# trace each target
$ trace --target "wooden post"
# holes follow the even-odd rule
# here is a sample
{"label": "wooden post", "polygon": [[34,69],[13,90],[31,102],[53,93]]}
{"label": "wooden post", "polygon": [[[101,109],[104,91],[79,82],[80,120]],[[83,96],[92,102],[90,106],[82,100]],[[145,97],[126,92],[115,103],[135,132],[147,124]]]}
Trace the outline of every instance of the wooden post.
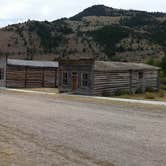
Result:
{"label": "wooden post", "polygon": [[45,69],[43,67],[42,72],[42,87],[45,87]]}
{"label": "wooden post", "polygon": [[58,81],[58,72],[56,68],[55,70],[55,89],[57,87]]}
{"label": "wooden post", "polygon": [[26,65],[25,70],[25,88],[27,88],[27,75],[28,67]]}
{"label": "wooden post", "polygon": [[129,90],[131,95],[133,93],[132,88],[132,78],[133,80],[132,74],[132,70],[129,70],[130,75],[129,79],[131,80],[129,80],[130,84],[130,89]]}
{"label": "wooden post", "polygon": [[157,79],[157,90],[161,89],[160,88],[160,70],[158,70]]}

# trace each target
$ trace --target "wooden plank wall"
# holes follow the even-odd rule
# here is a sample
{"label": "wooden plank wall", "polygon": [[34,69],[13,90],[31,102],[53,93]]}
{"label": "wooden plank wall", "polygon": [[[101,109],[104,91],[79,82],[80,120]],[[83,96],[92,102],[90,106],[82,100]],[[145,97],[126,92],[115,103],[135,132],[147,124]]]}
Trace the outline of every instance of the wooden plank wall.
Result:
{"label": "wooden plank wall", "polygon": [[[103,95],[103,93],[108,93],[106,94],[114,95],[118,90],[127,91],[131,93],[134,93],[139,90],[140,92],[140,90],[143,92],[147,90],[145,89],[151,88],[155,90],[158,90],[159,88],[159,71],[155,70],[156,71],[151,70],[147,70],[148,71],[127,71],[109,72],[101,72],[95,71],[94,74],[94,78],[93,95]],[[143,79],[139,79],[139,72],[143,72]]]}
{"label": "wooden plank wall", "polygon": [[43,79],[43,74],[42,69],[38,68],[30,68],[28,67],[26,71],[26,88],[38,88],[43,87],[43,83],[42,85]]}
{"label": "wooden plank wall", "polygon": [[100,96],[104,94],[105,93],[112,95],[114,94],[116,90],[129,90],[130,88],[130,73],[128,71],[110,72],[105,72],[95,71],[94,74],[94,80],[93,91],[93,95],[98,95]]}
{"label": "wooden plank wall", "polygon": [[7,77],[6,84],[7,82],[7,87],[14,88],[39,88],[44,87],[49,88],[53,88],[57,87],[57,69],[53,68],[42,68],[18,66],[9,66],[8,64],[7,69]]}
{"label": "wooden plank wall", "polygon": [[6,82],[6,86],[8,87],[15,88],[24,88],[25,86],[25,67],[13,66],[7,66]]}
{"label": "wooden plank wall", "polygon": [[[80,60],[82,61],[69,61],[65,62],[65,61],[59,63],[59,74],[58,79],[59,77],[58,87],[60,92],[65,92],[77,94],[87,95],[91,95],[93,80],[93,76],[92,71],[93,67],[92,65],[92,61],[88,60],[84,61]],[[77,72],[78,76],[78,86],[77,90],[73,91],[72,88],[72,74],[73,72]],[[81,77],[82,73],[87,73],[89,77],[88,80],[88,87],[83,87],[81,84]],[[63,85],[63,76],[62,78],[63,72],[67,72],[68,74],[68,83],[67,85]]]}
{"label": "wooden plank wall", "polygon": [[47,69],[44,69],[44,87],[48,88],[52,88],[57,87],[57,70],[49,68],[45,68]]}
{"label": "wooden plank wall", "polygon": [[0,57],[0,66],[1,74],[0,87],[5,87],[6,85],[6,69],[7,57],[2,55]]}

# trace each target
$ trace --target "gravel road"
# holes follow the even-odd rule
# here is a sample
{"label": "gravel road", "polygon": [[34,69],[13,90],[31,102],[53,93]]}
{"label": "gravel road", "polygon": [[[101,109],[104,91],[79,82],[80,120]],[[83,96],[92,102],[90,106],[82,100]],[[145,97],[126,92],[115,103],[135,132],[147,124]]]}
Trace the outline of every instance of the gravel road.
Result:
{"label": "gravel road", "polygon": [[108,104],[104,104],[73,101],[55,98],[42,95],[36,95],[11,93],[7,93],[0,92],[0,166],[166,166],[166,111],[164,107],[157,108],[132,106],[128,106],[116,103]]}

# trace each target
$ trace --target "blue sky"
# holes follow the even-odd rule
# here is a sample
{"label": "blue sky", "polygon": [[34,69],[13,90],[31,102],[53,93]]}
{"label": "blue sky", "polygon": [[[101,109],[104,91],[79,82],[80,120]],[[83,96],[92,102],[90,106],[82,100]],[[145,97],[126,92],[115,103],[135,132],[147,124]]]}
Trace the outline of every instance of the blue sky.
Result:
{"label": "blue sky", "polygon": [[143,10],[152,11],[157,11],[166,12],[166,0],[157,0],[159,1],[153,0],[121,0],[0,0],[0,27],[15,23],[21,22],[25,21],[29,19],[34,20],[47,20],[51,21],[62,17],[69,17],[74,15],[86,8],[93,5],[98,4],[104,4],[104,5],[116,8],[131,9]]}

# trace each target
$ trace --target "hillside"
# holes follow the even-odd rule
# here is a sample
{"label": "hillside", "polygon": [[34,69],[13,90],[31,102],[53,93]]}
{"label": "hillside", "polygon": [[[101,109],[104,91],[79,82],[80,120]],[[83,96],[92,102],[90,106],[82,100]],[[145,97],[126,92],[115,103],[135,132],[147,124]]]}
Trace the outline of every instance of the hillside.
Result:
{"label": "hillside", "polygon": [[98,59],[106,59],[110,60],[144,62],[152,59],[160,59],[166,52],[166,13],[153,13],[142,11],[115,9],[100,5],[96,5],[84,10],[84,11],[70,18],[66,18],[50,22],[46,21],[42,22],[36,21],[28,21],[22,24],[17,24],[8,26],[0,30],[1,39],[0,40],[0,55],[5,54],[10,57],[24,59],[36,59],[53,60],[59,57],[94,57]]}

